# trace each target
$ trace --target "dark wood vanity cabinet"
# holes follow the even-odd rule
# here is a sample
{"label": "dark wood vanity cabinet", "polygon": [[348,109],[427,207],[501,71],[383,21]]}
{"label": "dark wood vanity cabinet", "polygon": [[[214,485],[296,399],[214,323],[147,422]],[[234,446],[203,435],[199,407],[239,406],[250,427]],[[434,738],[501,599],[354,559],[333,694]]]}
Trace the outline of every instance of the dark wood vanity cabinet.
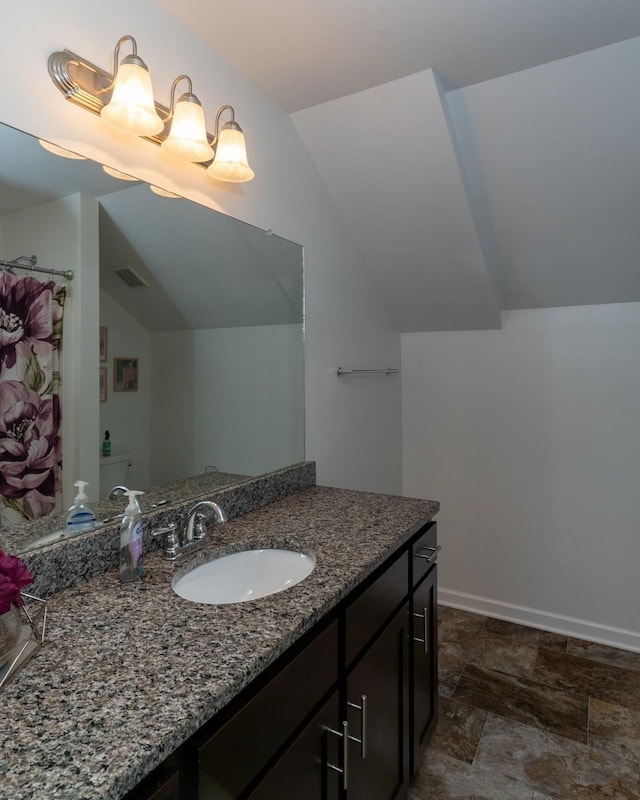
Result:
{"label": "dark wood vanity cabinet", "polygon": [[337,691],[324,704],[286,750],[284,754],[268,772],[255,789],[246,795],[247,800],[283,800],[283,798],[304,798],[304,800],[340,800],[340,775],[328,767],[329,762],[337,765],[338,757],[337,741],[332,742],[329,730],[333,728],[339,718],[339,697]]}
{"label": "dark wood vanity cabinet", "polygon": [[[128,796],[127,800],[281,800],[288,797],[309,800],[400,800],[405,797],[437,720],[437,677],[436,524],[430,522],[375,572],[328,616],[289,650],[173,755],[170,772],[166,771],[169,760]],[[140,792],[147,783],[147,794]]]}
{"label": "dark wood vanity cabinet", "polygon": [[437,566],[432,570],[415,589],[412,602],[411,672],[412,700],[410,714],[410,775],[414,775],[419,767],[426,747],[436,725],[438,708],[437,663]]}
{"label": "dark wood vanity cabinet", "polygon": [[179,751],[171,756],[159,767],[147,777],[127,795],[127,800],[182,800],[185,796],[186,786],[182,785],[186,777],[183,765],[182,753]]}
{"label": "dark wood vanity cabinet", "polygon": [[405,605],[374,640],[361,659],[351,670],[346,679],[347,716],[350,736],[348,786],[346,796],[350,800],[391,800],[405,796],[409,781],[407,752],[409,709],[409,689],[408,638],[410,633],[408,605]]}
{"label": "dark wood vanity cabinet", "polygon": [[437,543],[437,528],[435,522],[413,540],[411,551],[411,609],[412,632],[410,644],[410,681],[412,689],[412,698],[410,706],[410,774],[414,776],[420,765],[424,751],[437,723],[438,711],[437,634],[437,566],[436,561],[439,550]]}

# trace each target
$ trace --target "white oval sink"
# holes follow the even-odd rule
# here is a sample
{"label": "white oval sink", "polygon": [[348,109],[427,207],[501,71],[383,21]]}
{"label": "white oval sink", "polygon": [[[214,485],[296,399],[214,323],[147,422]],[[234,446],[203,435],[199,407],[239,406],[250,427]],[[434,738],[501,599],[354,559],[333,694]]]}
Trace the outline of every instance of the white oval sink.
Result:
{"label": "white oval sink", "polygon": [[300,582],[312,572],[315,566],[315,557],[299,552],[276,549],[258,549],[234,553],[221,557],[197,567],[180,577],[176,576],[172,581],[172,588],[182,598],[195,602],[210,604],[226,604],[250,601],[280,592]]}

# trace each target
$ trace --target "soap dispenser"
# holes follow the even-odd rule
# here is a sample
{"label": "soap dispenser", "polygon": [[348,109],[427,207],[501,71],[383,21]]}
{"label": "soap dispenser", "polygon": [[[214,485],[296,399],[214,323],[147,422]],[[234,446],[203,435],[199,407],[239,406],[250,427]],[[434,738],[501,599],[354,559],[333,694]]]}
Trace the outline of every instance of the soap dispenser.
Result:
{"label": "soap dispenser", "polygon": [[68,534],[72,535],[92,529],[96,523],[96,517],[94,513],[88,506],[88,498],[84,490],[88,483],[83,481],[78,481],[73,484],[78,490],[73,504],[68,511],[65,522],[65,527]]}
{"label": "soap dispenser", "polygon": [[139,502],[136,498],[144,492],[133,490],[126,490],[129,500],[120,527],[120,582],[125,583],[130,583],[141,577],[142,572],[143,538],[142,521]]}

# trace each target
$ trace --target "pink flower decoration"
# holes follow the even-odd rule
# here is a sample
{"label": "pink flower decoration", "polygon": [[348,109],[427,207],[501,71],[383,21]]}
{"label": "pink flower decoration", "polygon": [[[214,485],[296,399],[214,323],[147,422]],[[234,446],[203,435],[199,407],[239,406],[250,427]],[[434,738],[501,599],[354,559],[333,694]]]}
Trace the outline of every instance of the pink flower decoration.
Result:
{"label": "pink flower decoration", "polygon": [[23,605],[24,603],[20,593],[21,589],[31,584],[34,580],[34,576],[26,566],[19,558],[7,554],[0,550],[0,614],[5,613],[10,610],[12,605]]}
{"label": "pink flower decoration", "polygon": [[34,278],[22,278],[5,273],[2,277],[3,284],[2,303],[0,310],[0,366],[3,371],[14,366],[17,360],[28,360],[32,352],[41,360],[48,358],[53,344],[53,325],[61,316],[61,311],[53,299],[53,282],[43,283]]}
{"label": "pink flower decoration", "polygon": [[17,381],[2,381],[0,385],[0,494],[6,497],[24,500],[25,515],[31,519],[40,517],[54,508],[56,488],[56,468],[59,457],[58,437],[59,405],[56,397],[44,398]]}

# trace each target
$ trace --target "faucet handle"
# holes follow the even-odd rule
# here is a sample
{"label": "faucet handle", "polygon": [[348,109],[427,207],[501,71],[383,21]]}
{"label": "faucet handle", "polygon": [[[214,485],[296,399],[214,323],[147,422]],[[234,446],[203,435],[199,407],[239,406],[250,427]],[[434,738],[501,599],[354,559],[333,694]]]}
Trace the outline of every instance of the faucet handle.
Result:
{"label": "faucet handle", "polygon": [[170,523],[169,525],[152,530],[152,536],[155,538],[164,537],[164,558],[171,560],[175,560],[178,556],[180,548],[180,543],[176,523]]}
{"label": "faucet handle", "polygon": [[204,539],[207,533],[207,529],[204,517],[202,514],[198,513],[196,518],[193,524],[192,532],[194,541],[198,541]]}

